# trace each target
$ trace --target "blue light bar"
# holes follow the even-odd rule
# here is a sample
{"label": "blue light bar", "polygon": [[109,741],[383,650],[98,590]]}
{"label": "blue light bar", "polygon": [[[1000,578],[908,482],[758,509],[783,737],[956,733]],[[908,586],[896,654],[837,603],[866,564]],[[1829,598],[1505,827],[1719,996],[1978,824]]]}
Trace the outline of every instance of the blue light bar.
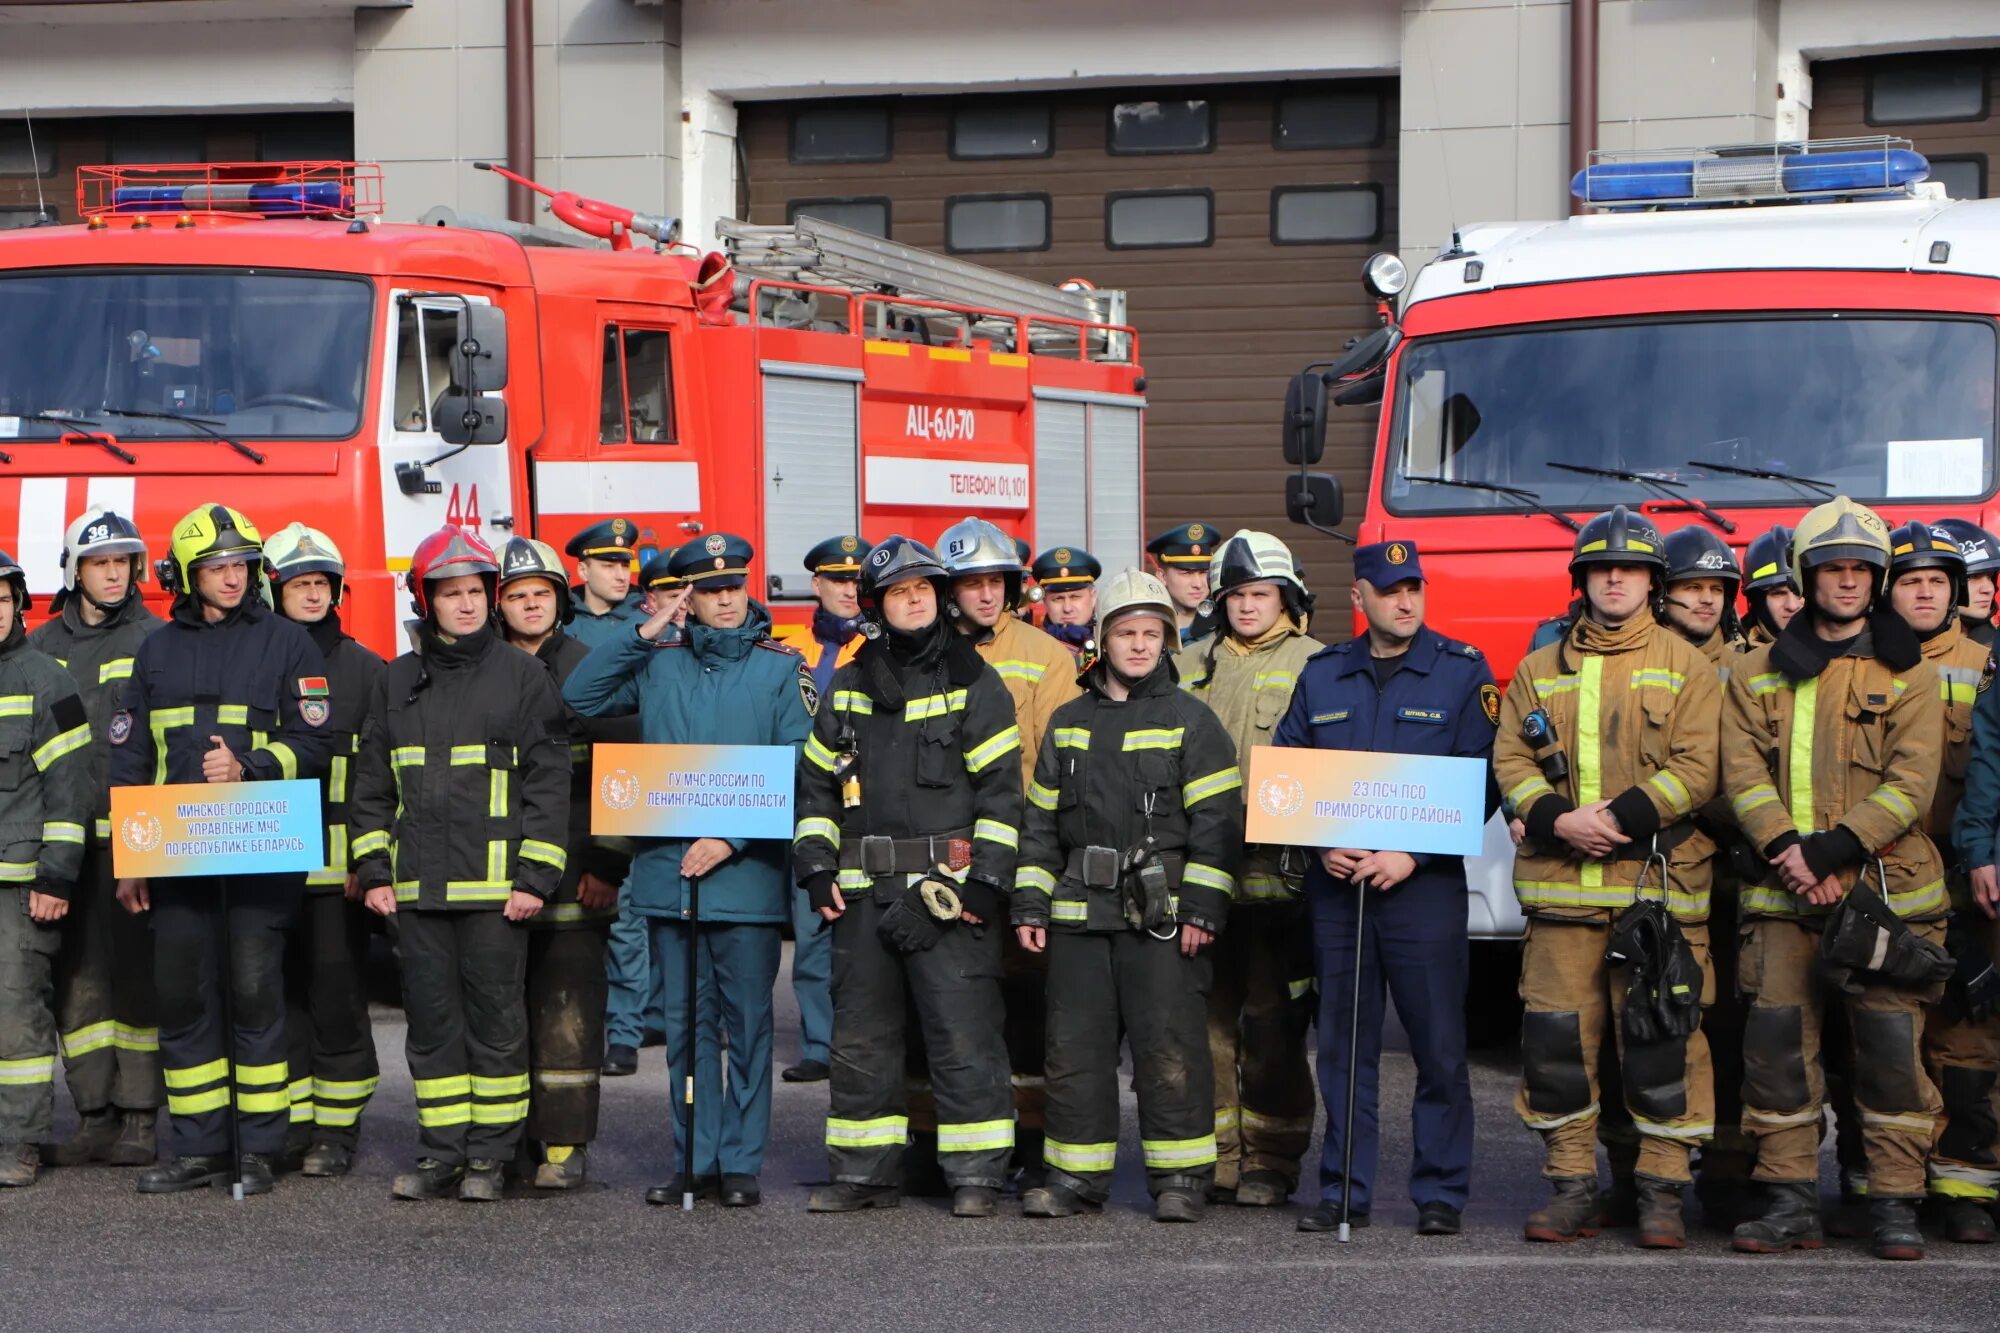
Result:
{"label": "blue light bar", "polygon": [[1762,154],[1655,160],[1599,162],[1575,174],[1570,191],[1580,201],[1595,204],[1714,203],[1869,193],[1903,193],[1929,175],[1929,162],[1914,150],[1885,148],[1814,153]]}
{"label": "blue light bar", "polygon": [[184,210],[225,212],[238,211],[274,215],[305,213],[324,214],[352,206],[343,181],[336,180],[277,183],[229,183],[119,187],[113,191],[113,211],[119,213],[167,212]]}

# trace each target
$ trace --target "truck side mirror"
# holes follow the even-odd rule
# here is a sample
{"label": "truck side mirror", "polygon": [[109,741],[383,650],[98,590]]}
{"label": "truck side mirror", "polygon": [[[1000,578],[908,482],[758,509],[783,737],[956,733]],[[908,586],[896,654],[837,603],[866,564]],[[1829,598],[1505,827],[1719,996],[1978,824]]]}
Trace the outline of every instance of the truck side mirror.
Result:
{"label": "truck side mirror", "polygon": [[1293,377],[1287,386],[1283,435],[1283,453],[1286,463],[1293,466],[1306,466],[1319,463],[1324,451],[1327,390],[1326,382],[1318,371],[1308,370]]}
{"label": "truck side mirror", "polygon": [[493,306],[467,303],[457,311],[457,341],[450,358],[453,383],[470,393],[492,393],[506,388],[508,379],[508,350],[505,312]]}
{"label": "truck side mirror", "polygon": [[1286,478],[1285,502],[1287,515],[1291,522],[1317,529],[1330,529],[1339,524],[1344,516],[1344,500],[1340,480],[1329,474],[1312,472],[1292,475]]}
{"label": "truck side mirror", "polygon": [[497,397],[448,391],[439,397],[432,414],[432,421],[441,439],[451,445],[492,444],[505,442],[507,435],[507,406],[505,400]]}

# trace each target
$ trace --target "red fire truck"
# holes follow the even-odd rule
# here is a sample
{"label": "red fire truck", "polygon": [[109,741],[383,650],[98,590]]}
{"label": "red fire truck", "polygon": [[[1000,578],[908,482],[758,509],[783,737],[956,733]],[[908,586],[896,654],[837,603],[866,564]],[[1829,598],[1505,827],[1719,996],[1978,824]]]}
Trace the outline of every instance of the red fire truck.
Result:
{"label": "red fire truck", "polygon": [[754,585],[780,618],[802,618],[811,604],[802,555],[827,534],[909,532],[926,538],[971,511],[1039,545],[1086,544],[1110,563],[1138,563],[1145,382],[1121,295],[1077,283],[1053,288],[804,217],[783,228],[722,223],[727,253],[702,254],[676,242],[671,221],[545,190],[568,232],[433,211],[419,225],[381,222],[380,169],[346,162],[86,168],[78,174],[80,225],[35,227],[0,235],[0,536],[44,594],[57,585],[62,530],[88,504],[132,514],[162,555],[169,523],[200,502],[223,500],[269,531],[295,519],[326,529],[350,560],[350,629],[381,652],[396,651],[405,604],[396,584],[418,539],[446,522],[496,541],[518,532],[560,545],[593,519],[615,511],[642,524],[644,555],[719,529],[746,535],[758,549]]}
{"label": "red fire truck", "polygon": [[[1924,179],[1929,165],[1904,141],[1875,139],[1599,157],[1572,185],[1594,212],[1562,221],[1468,226],[1410,281],[1395,255],[1376,255],[1365,271],[1385,320],[1335,364],[1310,369],[1291,388],[1285,438],[1291,516],[1330,528],[1343,507],[1333,478],[1305,472],[1323,442],[1325,402],[1382,404],[1374,461],[1356,532],[1360,541],[1412,538],[1425,555],[1430,623],[1482,647],[1503,683],[1525,651],[1535,623],[1564,610],[1571,593],[1566,567],[1576,523],[1616,503],[1643,510],[1665,529],[1705,523],[1736,547],[1838,492],[1872,505],[1890,524],[1955,515],[1996,524],[1996,367],[2000,367],[2000,201],[1954,202]],[[1496,821],[1473,877],[1473,935],[1511,939],[1521,928],[1508,877],[1509,849]]]}

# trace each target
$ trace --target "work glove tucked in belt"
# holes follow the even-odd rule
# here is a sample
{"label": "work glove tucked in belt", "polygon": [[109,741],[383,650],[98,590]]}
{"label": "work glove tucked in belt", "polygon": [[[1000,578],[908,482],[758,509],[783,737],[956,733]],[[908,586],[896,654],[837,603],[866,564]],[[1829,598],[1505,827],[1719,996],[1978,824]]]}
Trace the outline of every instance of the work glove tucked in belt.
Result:
{"label": "work glove tucked in belt", "polygon": [[1824,930],[1819,961],[1825,980],[1849,994],[1860,995],[1871,978],[1896,986],[1921,989],[1952,978],[1957,966],[1944,948],[1913,933],[1873,890],[1858,881],[1835,909]]}

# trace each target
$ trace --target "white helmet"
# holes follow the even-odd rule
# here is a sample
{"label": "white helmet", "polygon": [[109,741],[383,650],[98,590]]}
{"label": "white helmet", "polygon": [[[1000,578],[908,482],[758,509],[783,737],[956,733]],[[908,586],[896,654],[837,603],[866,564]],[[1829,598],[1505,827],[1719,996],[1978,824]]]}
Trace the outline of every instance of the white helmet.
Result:
{"label": "white helmet", "polygon": [[344,558],[336,544],[323,532],[294,521],[270,536],[264,544],[263,553],[268,578],[274,586],[281,586],[292,578],[313,573],[325,575],[332,585],[333,600],[338,603],[341,598],[345,575]]}
{"label": "white helmet", "polygon": [[1302,619],[1310,614],[1313,601],[1301,578],[1296,560],[1286,544],[1269,533],[1244,528],[1216,547],[1210,562],[1210,598],[1220,604],[1232,590],[1254,584],[1273,583],[1279,587],[1287,611]]}
{"label": "white helmet", "polygon": [[1161,618],[1177,645],[1177,609],[1163,582],[1153,575],[1137,568],[1127,568],[1099,582],[1097,592],[1096,638],[1101,645],[1114,620],[1133,614],[1151,614]]}
{"label": "white helmet", "polygon": [[73,592],[77,590],[80,562],[89,557],[124,555],[134,557],[134,584],[144,581],[147,574],[147,546],[132,521],[107,508],[95,508],[86,511],[71,523],[65,533],[61,557],[63,589]]}

